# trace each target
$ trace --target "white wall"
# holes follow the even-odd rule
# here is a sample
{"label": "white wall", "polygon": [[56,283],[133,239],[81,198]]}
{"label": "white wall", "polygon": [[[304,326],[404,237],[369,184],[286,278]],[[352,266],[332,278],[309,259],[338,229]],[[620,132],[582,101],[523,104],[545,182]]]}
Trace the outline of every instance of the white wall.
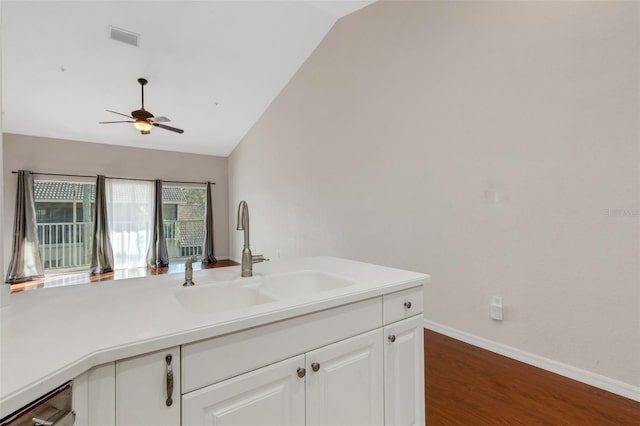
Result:
{"label": "white wall", "polygon": [[[200,182],[211,181],[217,183],[213,188],[214,220],[214,245],[216,257],[228,258],[229,239],[227,158],[219,157],[116,146],[10,134],[4,134],[4,225],[6,230],[11,230],[13,226],[17,176],[11,172],[22,169],[36,172],[87,175],[102,174],[106,176]],[[4,237],[5,265],[7,265],[12,247],[11,232],[6,232]]]}
{"label": "white wall", "polygon": [[[3,155],[3,145],[2,122],[2,113],[0,112],[0,190],[4,195]],[[3,286],[1,282],[5,281],[0,282],[0,306],[5,306],[9,304],[10,298],[10,291],[9,286]],[[4,203],[2,197],[0,197],[0,239],[4,240],[4,228],[3,224],[4,222],[3,215]],[[2,109],[2,48],[1,50],[2,43],[0,38],[0,111]],[[4,272],[4,244],[0,244],[0,271]],[[0,0],[0,13],[2,9],[2,0]]]}
{"label": "white wall", "polygon": [[[253,251],[274,258],[327,254],[426,272],[433,276],[426,292],[426,319],[635,386],[640,386],[640,295],[639,200],[640,2],[378,2],[339,21],[229,158],[230,210],[233,215],[240,199],[249,201]],[[504,296],[506,320],[501,323],[489,319],[490,296]],[[241,234],[231,231],[231,254],[237,259],[241,249]]]}

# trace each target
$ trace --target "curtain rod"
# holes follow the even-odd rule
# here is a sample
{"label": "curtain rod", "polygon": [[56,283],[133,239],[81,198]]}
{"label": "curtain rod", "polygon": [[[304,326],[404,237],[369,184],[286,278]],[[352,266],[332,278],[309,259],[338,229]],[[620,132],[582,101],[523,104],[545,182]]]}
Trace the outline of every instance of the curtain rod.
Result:
{"label": "curtain rod", "polygon": [[[69,174],[49,173],[29,172],[32,174],[48,176],[72,177],[89,178],[95,178],[98,176],[85,175]],[[128,180],[141,181],[146,181],[153,182],[153,179],[130,178],[118,177],[113,177],[105,176],[105,178],[110,179]],[[198,182],[180,181],[168,180],[163,182],[171,183],[188,184],[200,184],[205,185],[209,182]],[[12,171],[12,174],[17,174],[19,171]],[[214,185],[215,185],[215,182],[210,182]]]}

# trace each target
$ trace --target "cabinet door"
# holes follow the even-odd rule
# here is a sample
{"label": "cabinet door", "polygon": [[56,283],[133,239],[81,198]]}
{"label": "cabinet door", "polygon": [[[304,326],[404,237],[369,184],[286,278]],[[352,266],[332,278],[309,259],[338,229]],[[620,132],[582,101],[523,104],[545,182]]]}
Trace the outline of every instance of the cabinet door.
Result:
{"label": "cabinet door", "polygon": [[179,346],[169,349],[116,362],[116,426],[142,426],[147,425],[151,426],[180,425],[180,351]]}
{"label": "cabinet door", "polygon": [[355,425],[382,425],[384,417],[383,412],[383,343],[382,328],[319,349],[306,354],[307,383],[307,425],[338,425],[342,426]]}
{"label": "cabinet door", "polygon": [[111,362],[100,366],[95,367],[79,376],[74,379],[73,384],[73,408],[76,413],[76,417],[75,424],[80,425],[103,426],[115,426],[115,363]]}
{"label": "cabinet door", "polygon": [[385,366],[385,424],[389,426],[425,425],[424,408],[424,377],[423,316],[419,315],[390,325],[384,328],[385,336],[384,362]]}
{"label": "cabinet door", "polygon": [[207,426],[211,425],[222,426],[258,425],[265,426],[294,426],[305,425],[305,371],[297,371],[304,368],[304,355],[296,357],[259,369],[183,395],[182,408],[182,425]]}

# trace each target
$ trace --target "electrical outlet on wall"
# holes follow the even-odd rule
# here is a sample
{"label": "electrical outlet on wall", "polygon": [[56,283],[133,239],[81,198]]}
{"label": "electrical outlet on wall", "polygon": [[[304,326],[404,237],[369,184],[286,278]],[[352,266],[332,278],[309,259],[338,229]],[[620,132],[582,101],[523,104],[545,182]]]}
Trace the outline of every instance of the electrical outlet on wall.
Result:
{"label": "electrical outlet on wall", "polygon": [[490,317],[495,320],[499,321],[503,321],[503,298],[498,296],[493,296],[490,307]]}

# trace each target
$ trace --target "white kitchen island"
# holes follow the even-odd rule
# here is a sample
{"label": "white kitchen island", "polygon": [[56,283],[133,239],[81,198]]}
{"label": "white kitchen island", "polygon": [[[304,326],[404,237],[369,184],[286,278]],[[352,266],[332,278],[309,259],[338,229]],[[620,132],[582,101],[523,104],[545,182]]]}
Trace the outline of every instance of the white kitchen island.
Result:
{"label": "white kitchen island", "polygon": [[240,267],[218,268],[194,272],[195,287],[182,287],[183,276],[174,274],[23,292],[12,295],[10,306],[1,309],[0,362],[0,419],[68,381],[73,381],[73,404],[78,424],[158,425],[235,424],[327,425],[332,424],[424,424],[422,324],[423,286],[430,280],[428,275],[330,257],[314,257],[255,265],[253,278],[240,278]]}

